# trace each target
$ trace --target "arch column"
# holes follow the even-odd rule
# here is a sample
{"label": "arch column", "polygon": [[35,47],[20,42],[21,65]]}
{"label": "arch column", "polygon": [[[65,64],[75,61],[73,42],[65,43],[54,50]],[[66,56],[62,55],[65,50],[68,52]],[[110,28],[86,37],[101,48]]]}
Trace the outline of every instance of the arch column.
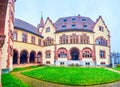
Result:
{"label": "arch column", "polygon": [[35,54],[35,64],[37,64],[37,58],[38,60],[37,54]]}
{"label": "arch column", "polygon": [[68,60],[71,60],[70,49],[68,52]]}
{"label": "arch column", "polygon": [[27,56],[27,63],[30,63],[30,56]]}
{"label": "arch column", "polygon": [[20,62],[20,57],[18,57],[17,65],[18,64],[19,66]]}
{"label": "arch column", "polygon": [[37,62],[38,64],[42,64],[42,53],[40,51],[36,54],[37,56]]}
{"label": "arch column", "polygon": [[80,50],[79,53],[79,60],[82,61],[82,50]]}
{"label": "arch column", "polygon": [[19,66],[20,62],[20,54],[18,52],[18,54],[17,61],[18,59],[17,63]]}

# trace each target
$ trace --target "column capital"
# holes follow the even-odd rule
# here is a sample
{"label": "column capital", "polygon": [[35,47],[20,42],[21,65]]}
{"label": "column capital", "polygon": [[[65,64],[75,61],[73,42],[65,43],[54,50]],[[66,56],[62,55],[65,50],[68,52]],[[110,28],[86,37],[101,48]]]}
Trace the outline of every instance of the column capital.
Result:
{"label": "column capital", "polygon": [[1,49],[5,41],[5,35],[0,35],[0,47]]}

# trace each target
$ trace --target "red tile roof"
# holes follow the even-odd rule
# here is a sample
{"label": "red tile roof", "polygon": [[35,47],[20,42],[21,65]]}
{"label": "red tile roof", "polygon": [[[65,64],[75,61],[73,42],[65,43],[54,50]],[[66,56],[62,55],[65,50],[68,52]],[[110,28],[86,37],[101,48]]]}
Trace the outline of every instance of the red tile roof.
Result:
{"label": "red tile roof", "polygon": [[[79,29],[85,30],[83,29],[88,30],[93,30],[94,23],[89,17],[77,16],[69,16],[71,17],[67,17],[59,18],[55,23],[56,31],[63,30],[62,27],[63,25],[64,27],[65,31],[67,29]],[[85,25],[86,26],[87,24],[87,27],[86,28],[82,27]],[[72,25],[75,25],[74,28],[72,28]]]}

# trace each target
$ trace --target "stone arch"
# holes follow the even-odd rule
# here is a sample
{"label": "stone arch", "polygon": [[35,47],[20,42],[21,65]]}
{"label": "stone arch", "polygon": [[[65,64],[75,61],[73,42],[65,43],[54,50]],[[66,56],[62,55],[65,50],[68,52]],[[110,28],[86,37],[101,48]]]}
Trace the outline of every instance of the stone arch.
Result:
{"label": "stone arch", "polygon": [[62,47],[58,49],[57,52],[57,56],[60,58],[67,58],[67,54],[68,56],[67,52],[68,52],[66,48]]}
{"label": "stone arch", "polygon": [[17,49],[13,49],[13,64],[18,64],[18,61],[19,53]]}
{"label": "stone arch", "polygon": [[31,51],[30,53],[30,57],[29,62],[31,63],[35,63],[36,53],[35,51]]}
{"label": "stone arch", "polygon": [[40,50],[37,54],[37,63],[41,63],[42,61],[42,52]]}
{"label": "stone arch", "polygon": [[92,58],[93,54],[93,52],[91,48],[87,47],[86,47],[82,49],[82,57],[85,58]]}
{"label": "stone arch", "polygon": [[72,47],[70,50],[71,61],[72,60],[79,60],[80,54],[80,52],[78,48],[76,47]]}
{"label": "stone arch", "polygon": [[24,50],[21,51],[20,56],[20,64],[22,64],[27,63],[28,53],[28,51],[24,49]]}

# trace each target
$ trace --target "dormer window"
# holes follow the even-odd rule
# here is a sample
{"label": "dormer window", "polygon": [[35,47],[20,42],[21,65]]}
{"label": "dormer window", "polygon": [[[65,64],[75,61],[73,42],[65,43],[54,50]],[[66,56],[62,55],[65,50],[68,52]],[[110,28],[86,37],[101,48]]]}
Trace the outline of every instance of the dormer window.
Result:
{"label": "dormer window", "polygon": [[87,29],[87,25],[83,25],[83,28],[86,29]]}
{"label": "dormer window", "polygon": [[101,26],[99,26],[99,31],[102,31],[103,33],[104,30],[105,29]]}
{"label": "dormer window", "polygon": [[74,24],[70,27],[75,28],[76,28],[76,25]]}
{"label": "dormer window", "polygon": [[64,19],[64,22],[67,22],[67,19]]}
{"label": "dormer window", "polygon": [[48,27],[47,29],[46,27],[46,32],[50,32],[50,27]]}
{"label": "dormer window", "polygon": [[65,29],[66,27],[66,25],[64,25],[63,24],[62,29]]}
{"label": "dormer window", "polygon": [[73,17],[72,22],[75,22],[77,20],[74,18]]}
{"label": "dormer window", "polygon": [[84,18],[83,17],[82,22],[86,22],[86,19]]}

